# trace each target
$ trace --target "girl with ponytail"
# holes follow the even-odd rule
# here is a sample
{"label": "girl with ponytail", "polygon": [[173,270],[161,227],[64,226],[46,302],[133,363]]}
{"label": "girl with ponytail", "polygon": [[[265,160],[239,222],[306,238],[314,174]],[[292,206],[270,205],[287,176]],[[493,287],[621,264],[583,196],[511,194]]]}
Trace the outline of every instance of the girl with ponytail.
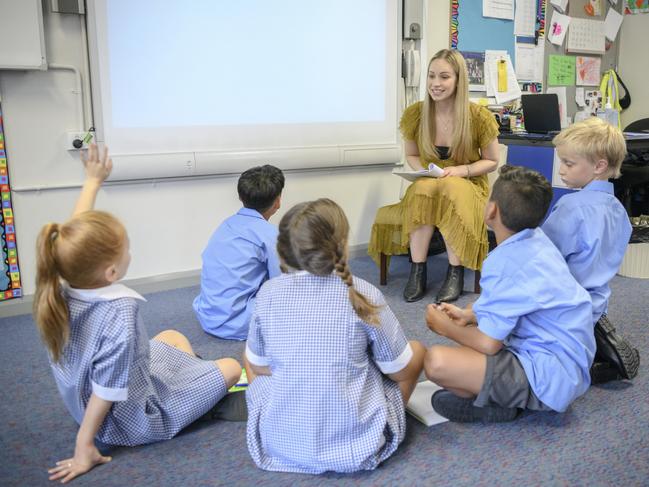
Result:
{"label": "girl with ponytail", "polygon": [[224,410],[218,406],[227,403],[230,410],[234,401],[219,402],[240,376],[241,368],[236,360],[228,358],[211,362],[198,359],[186,338],[175,330],[164,331],[149,341],[138,313],[138,301],[143,299],[138,293],[117,282],[126,274],[130,261],[128,236],[123,225],[112,214],[93,210],[96,194],[113,166],[105,150],[100,158],[96,145],[91,145],[85,159],[86,179],[72,217],[68,222],[47,224],[40,232],[37,243],[37,269],[34,317],[49,355],[53,374],[65,405],[80,427],[78,432],[73,456],[59,462],[49,470],[51,480],[59,480],[64,483],[111,459],[99,452],[94,443],[95,438],[106,444],[132,446],[171,438],[185,426],[209,412],[210,417],[224,417]]}
{"label": "girl with ponytail", "polygon": [[418,341],[408,342],[396,318],[377,289],[367,282],[352,275],[347,262],[349,225],[343,210],[332,200],[321,199],[299,204],[290,209],[280,221],[277,247],[284,274],[265,283],[259,291],[251,321],[244,360],[250,384],[247,397],[249,414],[247,434],[249,450],[255,463],[262,469],[316,474],[327,471],[348,472],[373,469],[392,454],[405,436],[405,407],[422,369],[425,348]]}

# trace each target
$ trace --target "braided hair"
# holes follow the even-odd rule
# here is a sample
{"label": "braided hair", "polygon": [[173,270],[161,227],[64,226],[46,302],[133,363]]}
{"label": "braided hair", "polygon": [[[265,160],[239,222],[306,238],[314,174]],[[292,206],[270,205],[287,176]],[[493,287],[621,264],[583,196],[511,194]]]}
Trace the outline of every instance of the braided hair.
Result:
{"label": "braided hair", "polygon": [[332,200],[324,198],[297,204],[286,213],[280,222],[277,248],[281,261],[281,270],[286,273],[289,268],[303,270],[322,276],[335,272],[348,287],[351,305],[359,317],[364,321],[373,325],[379,325],[378,311],[380,307],[372,303],[353,287],[353,278],[347,262],[347,244],[349,232],[349,223],[342,209]]}

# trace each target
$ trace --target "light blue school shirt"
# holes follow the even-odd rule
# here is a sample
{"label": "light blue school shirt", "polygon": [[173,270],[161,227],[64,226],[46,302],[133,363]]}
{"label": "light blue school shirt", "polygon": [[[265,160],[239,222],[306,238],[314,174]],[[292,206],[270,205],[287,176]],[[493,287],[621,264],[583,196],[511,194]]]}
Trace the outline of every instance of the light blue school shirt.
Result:
{"label": "light blue school shirt", "polygon": [[586,391],[591,383],[589,371],[595,352],[595,343],[592,321],[592,308],[589,295],[575,280],[559,252],[540,228],[520,231],[498,245],[484,261],[481,280],[482,294],[473,306],[480,331],[494,339],[503,341],[505,347],[516,355],[524,369],[532,390],[544,404],[558,412],[564,412],[571,402]]}
{"label": "light blue school shirt", "polygon": [[603,313],[607,312],[610,291],[609,282],[618,271],[624,256],[631,234],[632,228],[626,210],[614,195],[613,184],[607,181],[596,180],[591,182],[580,191],[565,195],[559,199],[542,227],[545,233],[559,250],[565,259],[571,272],[576,279],[590,294],[593,306],[593,323],[597,322]]}
{"label": "light blue school shirt", "polygon": [[221,338],[230,339],[245,340],[248,333],[248,324],[258,290],[265,281],[280,274],[279,260],[276,249],[278,231],[277,227],[268,222],[260,213],[252,209],[242,208],[234,215],[226,219],[212,235],[202,255],[201,291],[192,304],[197,318],[206,332]]}

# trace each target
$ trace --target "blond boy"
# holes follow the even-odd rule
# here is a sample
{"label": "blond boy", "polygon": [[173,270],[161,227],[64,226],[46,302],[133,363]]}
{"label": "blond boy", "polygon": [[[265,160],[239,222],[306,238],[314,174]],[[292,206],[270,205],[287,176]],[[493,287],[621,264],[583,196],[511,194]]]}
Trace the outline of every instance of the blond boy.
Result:
{"label": "blond boy", "polygon": [[591,373],[592,382],[597,383],[619,378],[630,379],[636,375],[639,363],[639,354],[627,341],[617,334],[606,316],[611,291],[608,283],[619,269],[631,234],[631,227],[626,210],[615,196],[612,183],[607,180],[620,177],[620,168],[626,153],[626,145],[623,134],[619,129],[595,116],[566,128],[553,139],[560,161],[560,177],[567,186],[581,191],[563,196],[554,207],[543,225],[542,229],[563,255],[573,276],[590,294],[593,306],[593,320],[597,344],[597,354]]}

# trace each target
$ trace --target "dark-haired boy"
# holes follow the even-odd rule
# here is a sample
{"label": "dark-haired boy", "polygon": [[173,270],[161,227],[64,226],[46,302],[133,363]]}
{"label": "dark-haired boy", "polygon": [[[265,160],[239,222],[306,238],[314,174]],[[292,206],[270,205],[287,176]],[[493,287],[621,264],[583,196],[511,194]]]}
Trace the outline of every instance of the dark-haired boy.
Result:
{"label": "dark-haired boy", "polygon": [[570,404],[588,389],[590,382],[589,370],[595,353],[595,343],[592,326],[592,307],[589,295],[572,276],[561,254],[538,226],[544,218],[552,197],[551,185],[540,173],[521,167],[503,166],[485,210],[485,221],[495,234],[498,245],[484,261],[481,280],[482,294],[474,304],[464,309],[448,304],[427,307],[426,321],[430,329],[459,343],[460,347],[434,346],[428,350],[425,360],[425,371],[428,378],[447,389],[435,393],[432,398],[433,409],[453,421],[470,422],[477,421],[492,422],[513,420],[520,409],[565,411]]}
{"label": "dark-haired boy", "polygon": [[281,170],[270,164],[249,169],[240,176],[237,186],[239,197],[244,206],[236,214],[226,219],[214,232],[202,254],[201,291],[192,304],[197,318],[206,332],[224,339],[246,340],[248,332],[248,324],[257,292],[264,281],[281,274],[276,248],[278,229],[267,220],[280,208],[280,200],[285,180]]}

